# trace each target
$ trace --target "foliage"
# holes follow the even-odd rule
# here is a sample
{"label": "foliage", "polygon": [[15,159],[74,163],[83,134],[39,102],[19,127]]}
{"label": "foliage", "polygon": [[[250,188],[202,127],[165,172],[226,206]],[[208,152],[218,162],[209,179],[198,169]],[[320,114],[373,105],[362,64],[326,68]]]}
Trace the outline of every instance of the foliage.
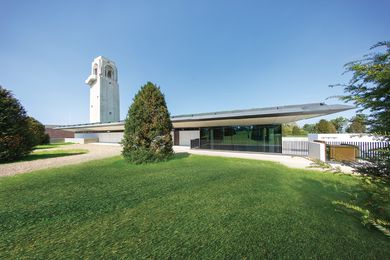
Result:
{"label": "foliage", "polygon": [[[112,158],[14,176],[0,178],[0,210],[1,214],[0,259],[186,259],[190,258],[203,259],[281,259],[285,258],[302,259],[320,258],[325,259],[387,259],[390,254],[389,241],[375,229],[369,229],[357,224],[356,219],[333,209],[332,200],[349,202],[352,195],[363,198],[368,196],[361,187],[361,181],[358,177],[323,173],[312,170],[291,169],[276,163],[262,161],[179,154],[165,163],[137,165],[129,164],[119,157]],[[359,200],[352,204],[363,209],[370,209]],[[390,211],[390,202],[384,208]],[[321,241],[316,244],[308,241]]]}
{"label": "foliage", "polygon": [[322,119],[316,124],[315,128],[317,133],[336,133],[336,129],[334,125],[330,122],[324,119]]}
{"label": "foliage", "polygon": [[340,201],[333,201],[332,204],[344,207],[344,209],[348,209],[356,212],[361,214],[360,215],[361,223],[365,226],[371,225],[372,226],[376,228],[389,238],[390,238],[390,222],[388,222],[384,220],[373,217],[369,210],[365,209],[362,208],[353,204],[348,203]]}
{"label": "foliage", "polygon": [[310,134],[313,133],[317,133],[316,124],[304,124],[303,129],[305,131]]}
{"label": "foliage", "polygon": [[293,127],[292,131],[292,135],[297,136],[297,135],[301,135],[302,133],[301,129],[297,125]]}
{"label": "foliage", "polygon": [[342,133],[344,129],[344,128],[347,124],[348,123],[348,119],[344,117],[340,116],[338,117],[329,121],[335,126],[337,133]]}
{"label": "foliage", "polygon": [[282,136],[291,136],[292,134],[292,128],[294,127],[295,123],[285,123],[287,124],[282,124]]}
{"label": "foliage", "polygon": [[34,145],[33,137],[29,127],[29,121],[26,112],[23,107],[17,99],[13,97],[12,93],[8,90],[5,89],[0,86],[0,158],[0,162],[12,161],[23,157],[27,155],[31,152]]}
{"label": "foliage", "polygon": [[45,133],[44,137],[41,143],[42,145],[46,145],[50,144],[50,138],[49,134]]}
{"label": "foliage", "polygon": [[370,158],[365,161],[358,162],[355,166],[357,172],[358,172],[364,175],[370,176],[375,178],[379,178],[386,182],[390,183],[390,148],[380,149],[375,152],[379,153],[379,155],[374,158]]}
{"label": "foliage", "polygon": [[351,124],[347,127],[346,132],[351,133],[362,133],[366,132],[366,125],[367,117],[363,114],[357,114],[356,116],[351,119]]}
{"label": "foliage", "polygon": [[298,136],[307,135],[307,132],[305,131],[301,128],[294,122],[290,123],[288,123],[282,124],[282,136]]}
{"label": "foliage", "polygon": [[342,173],[344,174],[340,166],[333,166],[330,164],[326,162],[322,161],[318,159],[309,159],[313,162],[306,168],[319,168],[325,171],[325,172],[336,173]]}
{"label": "foliage", "polygon": [[141,88],[134,98],[133,103],[129,109],[125,124],[124,137],[122,141],[123,148],[122,155],[129,161],[135,163],[143,163],[160,161],[168,159],[173,153],[171,132],[172,130],[172,125],[164,97],[159,88],[149,81],[148,83]]}
{"label": "foliage", "polygon": [[45,141],[47,141],[47,138],[45,132],[45,126],[33,117],[28,117],[28,122],[30,130],[32,134],[33,142],[34,146],[42,144],[45,144]]}
{"label": "foliage", "polygon": [[[343,86],[346,95],[338,97],[345,101],[350,101],[359,107],[359,112],[365,111],[369,112],[367,119],[361,115],[355,117],[352,122],[348,130],[350,132],[364,132],[365,128],[365,120],[370,127],[370,132],[387,134],[390,130],[390,42],[384,41],[374,45],[371,49],[384,48],[383,52],[372,53],[368,55],[363,59],[345,64],[346,72],[352,72],[352,77],[347,84],[339,84],[334,86]],[[382,159],[370,159],[366,162],[359,163],[357,166],[357,171],[365,175],[370,176],[388,181],[390,174],[390,160],[389,149],[382,151],[384,155]],[[389,140],[388,136],[386,139]]]}
{"label": "foliage", "polygon": [[373,53],[366,55],[364,59],[347,63],[345,66],[346,72],[352,72],[352,77],[347,84],[339,84],[330,86],[343,86],[346,95],[339,97],[341,99],[345,101],[350,101],[359,107],[359,112],[365,111],[369,112],[368,122],[371,132],[390,132],[390,42],[384,41],[374,45],[371,49],[385,48],[384,52]]}
{"label": "foliage", "polygon": [[360,185],[361,191],[351,195],[350,202],[340,201],[335,201],[332,203],[347,212],[359,218],[363,225],[369,228],[373,227],[381,232],[390,239],[390,187],[388,183],[384,182],[380,179],[372,178],[369,176],[362,178],[362,184]]}

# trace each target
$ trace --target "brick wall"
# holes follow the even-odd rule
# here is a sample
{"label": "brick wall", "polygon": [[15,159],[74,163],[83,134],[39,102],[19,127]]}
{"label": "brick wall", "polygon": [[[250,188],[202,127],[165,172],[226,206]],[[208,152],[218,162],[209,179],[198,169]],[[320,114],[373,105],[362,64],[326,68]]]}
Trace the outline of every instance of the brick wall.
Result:
{"label": "brick wall", "polygon": [[50,138],[74,138],[74,133],[69,131],[60,130],[51,128],[45,128],[45,133],[49,134]]}

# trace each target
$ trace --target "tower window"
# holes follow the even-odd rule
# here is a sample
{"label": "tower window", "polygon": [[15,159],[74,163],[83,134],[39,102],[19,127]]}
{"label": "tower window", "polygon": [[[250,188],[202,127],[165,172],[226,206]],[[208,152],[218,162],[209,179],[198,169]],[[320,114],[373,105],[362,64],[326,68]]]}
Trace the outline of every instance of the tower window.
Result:
{"label": "tower window", "polygon": [[113,68],[111,66],[107,65],[106,67],[105,65],[105,76],[109,78],[109,79],[113,78],[114,74],[113,72]]}
{"label": "tower window", "polygon": [[97,75],[97,64],[94,64],[93,69],[93,74],[96,75]]}

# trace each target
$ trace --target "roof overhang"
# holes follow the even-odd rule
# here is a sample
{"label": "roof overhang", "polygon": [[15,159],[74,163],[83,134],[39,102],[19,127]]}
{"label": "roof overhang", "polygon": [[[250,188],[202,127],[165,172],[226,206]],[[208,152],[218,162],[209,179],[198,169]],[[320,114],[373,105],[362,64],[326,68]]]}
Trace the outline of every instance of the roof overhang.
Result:
{"label": "roof overhang", "polygon": [[[206,113],[192,114],[188,115],[172,116],[171,120],[174,128],[193,128],[219,126],[240,125],[251,125],[274,124],[279,124],[292,122],[349,110],[354,108],[353,106],[343,105],[329,105],[322,103],[315,103],[313,104],[308,104],[285,106],[239,110]],[[98,123],[74,125],[62,126],[55,128],[76,132],[107,131],[124,131],[124,121],[118,121],[120,122],[104,123]]]}

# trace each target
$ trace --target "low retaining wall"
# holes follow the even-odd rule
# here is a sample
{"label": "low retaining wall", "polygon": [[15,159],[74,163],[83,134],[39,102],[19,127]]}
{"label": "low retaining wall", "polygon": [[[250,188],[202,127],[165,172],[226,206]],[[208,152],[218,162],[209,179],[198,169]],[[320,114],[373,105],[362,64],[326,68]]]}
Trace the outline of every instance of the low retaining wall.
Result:
{"label": "low retaining wall", "polygon": [[99,141],[99,139],[97,138],[65,138],[65,142],[76,143],[81,144],[94,143]]}
{"label": "low retaining wall", "polygon": [[75,134],[75,138],[81,138],[88,139],[93,138],[98,139],[99,142],[104,143],[120,143],[123,138],[123,132],[105,132],[103,133],[77,133]]}
{"label": "low retaining wall", "polygon": [[314,159],[320,160],[324,162],[326,161],[326,146],[324,143],[314,142],[309,142],[308,147],[308,157]]}

